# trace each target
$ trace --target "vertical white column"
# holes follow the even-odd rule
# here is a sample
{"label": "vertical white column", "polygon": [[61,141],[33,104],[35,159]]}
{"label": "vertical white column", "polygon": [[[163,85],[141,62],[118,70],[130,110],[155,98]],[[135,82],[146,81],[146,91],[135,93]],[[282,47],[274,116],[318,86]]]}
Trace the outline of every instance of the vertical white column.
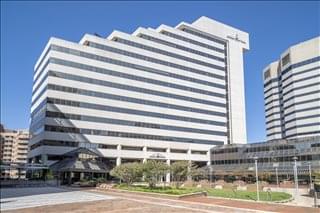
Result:
{"label": "vertical white column", "polygon": [[120,144],[117,146],[118,156],[116,159],[116,166],[122,165],[121,164],[121,159],[120,155],[121,151],[121,145]]}
{"label": "vertical white column", "polygon": [[[169,171],[166,175],[166,182],[168,182],[169,184],[170,180],[170,173]],[[166,150],[168,158],[169,158],[170,155],[170,148],[166,148],[168,149]],[[170,162],[171,164],[170,159],[167,159],[166,162],[168,166],[170,166]]]}
{"label": "vertical white column", "polygon": [[[188,160],[189,158],[188,163],[188,172],[190,172],[192,162],[191,159],[191,149],[189,149],[188,152]],[[188,181],[192,180],[192,178],[189,174],[187,178]]]}
{"label": "vertical white column", "polygon": [[143,153],[144,159],[143,157],[143,162],[144,164],[147,160],[147,148],[145,145],[143,148]]}

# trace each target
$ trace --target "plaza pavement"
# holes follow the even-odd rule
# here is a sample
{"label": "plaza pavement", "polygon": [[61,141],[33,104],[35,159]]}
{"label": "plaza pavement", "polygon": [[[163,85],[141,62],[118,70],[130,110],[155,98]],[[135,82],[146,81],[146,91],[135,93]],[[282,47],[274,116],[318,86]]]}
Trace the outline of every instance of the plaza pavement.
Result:
{"label": "plaza pavement", "polygon": [[63,212],[70,212],[74,213],[83,212],[92,212],[125,213],[123,212],[135,213],[164,212],[185,213],[198,212],[211,213],[220,212],[241,213],[246,212],[251,213],[255,212],[259,213],[266,212],[288,212],[293,213],[298,212],[319,213],[318,209],[272,204],[268,204],[222,199],[208,198],[204,197],[179,199],[168,196],[148,196],[137,193],[127,193],[94,189],[75,189],[66,187],[62,188],[46,187],[28,188],[1,189],[1,212],[10,213],[23,213],[44,212],[48,213]]}

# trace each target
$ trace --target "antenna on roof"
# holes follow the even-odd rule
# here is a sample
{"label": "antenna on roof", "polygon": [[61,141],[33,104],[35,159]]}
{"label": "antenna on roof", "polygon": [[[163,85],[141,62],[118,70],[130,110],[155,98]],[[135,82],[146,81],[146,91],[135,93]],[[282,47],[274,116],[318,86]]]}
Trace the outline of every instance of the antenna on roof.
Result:
{"label": "antenna on roof", "polygon": [[98,37],[103,37],[98,34],[98,33],[94,33],[94,35]]}

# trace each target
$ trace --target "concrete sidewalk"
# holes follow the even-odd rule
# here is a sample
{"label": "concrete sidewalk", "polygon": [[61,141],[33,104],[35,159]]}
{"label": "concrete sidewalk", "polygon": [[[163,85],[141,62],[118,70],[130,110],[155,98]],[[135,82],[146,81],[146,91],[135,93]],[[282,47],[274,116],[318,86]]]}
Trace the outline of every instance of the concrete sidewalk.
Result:
{"label": "concrete sidewalk", "polygon": [[[290,205],[296,206],[313,207],[314,205],[314,198],[309,196],[309,189],[307,188],[301,188],[298,190],[298,194],[299,193],[297,198],[295,198],[295,189],[293,188],[281,188],[273,187],[272,186],[271,191],[279,192],[283,192],[291,194],[294,199],[290,202],[285,204]],[[320,205],[320,200],[318,197],[317,201],[317,205]],[[320,210],[319,211],[320,213]]]}

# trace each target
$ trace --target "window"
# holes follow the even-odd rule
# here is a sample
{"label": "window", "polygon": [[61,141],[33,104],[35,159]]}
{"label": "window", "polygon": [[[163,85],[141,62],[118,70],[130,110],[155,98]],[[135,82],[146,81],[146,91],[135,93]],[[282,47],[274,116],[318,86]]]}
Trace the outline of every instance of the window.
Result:
{"label": "window", "polygon": [[123,150],[138,151],[142,151],[143,149],[143,147],[128,146],[122,146],[121,149]]}
{"label": "window", "polygon": [[270,70],[269,68],[264,74],[264,78],[266,81],[266,79],[271,77]]}
{"label": "window", "polygon": [[288,64],[289,62],[290,64],[290,54],[285,55],[282,59],[282,66],[284,66]]}
{"label": "window", "polygon": [[187,153],[188,150],[175,149],[171,149],[170,152],[173,153]]}
{"label": "window", "polygon": [[203,151],[193,150],[192,149],[191,154],[195,154],[206,155],[207,153],[207,151]]}
{"label": "window", "polygon": [[166,152],[166,149],[164,148],[158,148],[148,147],[147,150],[149,152]]}

